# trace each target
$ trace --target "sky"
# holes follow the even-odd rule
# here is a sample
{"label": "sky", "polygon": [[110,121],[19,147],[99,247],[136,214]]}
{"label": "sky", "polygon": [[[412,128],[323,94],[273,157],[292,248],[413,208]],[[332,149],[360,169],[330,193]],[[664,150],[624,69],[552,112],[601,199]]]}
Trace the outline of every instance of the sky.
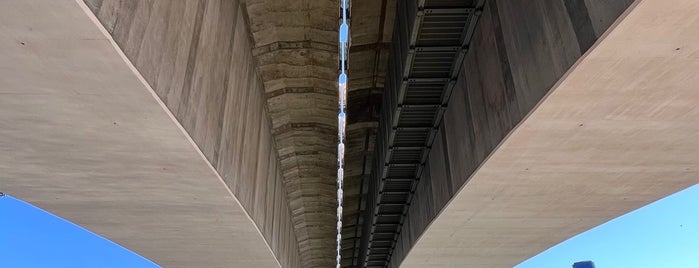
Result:
{"label": "sky", "polygon": [[97,267],[106,268],[117,267],[121,268],[128,267],[136,268],[161,267],[154,263],[119,245],[112,242],[85,229],[58,217],[30,204],[5,194],[0,199],[0,267],[17,268],[52,267]]}
{"label": "sky", "polygon": [[346,88],[347,82],[346,68],[348,40],[348,31],[349,27],[347,21],[348,0],[342,0],[342,22],[339,31],[339,45],[341,49],[340,54],[341,67],[338,79],[338,101],[339,105],[338,118],[338,157],[337,186],[337,222],[336,229],[337,233],[336,238],[336,268],[340,268],[341,264],[341,250],[342,235],[343,195],[344,165],[344,157],[345,151],[344,147],[345,135],[345,126],[346,122],[345,113],[347,94]]}
{"label": "sky", "polygon": [[515,268],[553,268],[572,267],[572,263],[579,261],[592,260],[597,268],[699,268],[699,184],[689,188],[610,221],[576,236],[520,264]]}

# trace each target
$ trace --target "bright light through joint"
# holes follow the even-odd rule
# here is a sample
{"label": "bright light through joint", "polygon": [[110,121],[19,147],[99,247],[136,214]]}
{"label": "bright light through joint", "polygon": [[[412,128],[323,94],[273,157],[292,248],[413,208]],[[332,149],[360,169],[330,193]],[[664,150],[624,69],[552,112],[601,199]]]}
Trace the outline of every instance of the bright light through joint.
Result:
{"label": "bright light through joint", "polygon": [[340,268],[341,256],[341,242],[343,203],[343,180],[344,172],[343,168],[344,164],[344,148],[345,128],[346,120],[345,116],[347,93],[347,58],[349,35],[349,26],[347,22],[348,10],[349,6],[348,4],[349,0],[341,0],[341,23],[339,31],[340,73],[338,83],[339,106],[338,121],[338,148],[337,195],[337,235],[336,258],[336,267]]}

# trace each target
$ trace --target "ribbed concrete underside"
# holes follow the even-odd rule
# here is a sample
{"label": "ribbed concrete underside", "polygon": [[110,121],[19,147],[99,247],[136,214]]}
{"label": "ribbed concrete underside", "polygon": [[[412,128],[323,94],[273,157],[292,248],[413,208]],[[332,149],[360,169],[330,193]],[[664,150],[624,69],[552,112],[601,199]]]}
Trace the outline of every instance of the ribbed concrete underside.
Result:
{"label": "ribbed concrete underside", "polygon": [[281,163],[281,170],[292,213],[293,224],[298,240],[303,267],[330,267],[334,265],[336,206],[336,170],[337,126],[336,117],[338,106],[337,90],[338,60],[338,17],[339,3],[335,0],[280,1],[276,0],[248,0],[246,4],[249,22],[254,41],[253,51],[265,89],[268,109],[272,122],[272,130]]}
{"label": "ribbed concrete underside", "polygon": [[[301,256],[305,267],[329,267],[334,265],[335,211],[337,127],[336,116],[337,111],[338,29],[339,1],[333,0],[280,1],[266,0],[249,0],[246,2],[249,21],[255,44],[254,53],[266,91],[268,109],[272,120],[273,130],[297,236],[299,240]],[[367,164],[372,150],[388,49],[386,44],[390,42],[395,0],[376,1],[358,0],[352,2],[352,19],[348,107],[346,181],[343,239],[343,249],[350,249],[342,255],[353,256],[354,237],[360,234],[356,228],[362,179],[369,171]]]}

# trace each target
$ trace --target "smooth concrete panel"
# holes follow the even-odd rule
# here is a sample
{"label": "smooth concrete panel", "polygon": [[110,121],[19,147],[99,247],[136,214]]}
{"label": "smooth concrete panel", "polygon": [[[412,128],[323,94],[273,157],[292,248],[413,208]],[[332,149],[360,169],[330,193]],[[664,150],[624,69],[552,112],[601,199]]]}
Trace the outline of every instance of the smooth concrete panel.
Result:
{"label": "smooth concrete panel", "polygon": [[277,186],[283,181],[277,151],[269,149],[276,147],[265,102],[264,88],[257,72],[245,7],[238,1],[208,0],[171,1],[163,0],[140,1],[136,0],[85,1],[126,55],[130,59],[195,142],[255,222],[279,260],[284,267],[299,267],[300,263],[296,236],[293,230],[285,188]]}
{"label": "smooth concrete panel", "polygon": [[564,240],[609,220],[699,182],[699,143],[695,137],[699,127],[699,96],[695,85],[699,83],[693,71],[698,68],[699,3],[691,0],[675,1],[669,6],[666,1],[644,0],[628,11],[628,15],[559,81],[552,91],[491,155],[425,232],[400,267],[511,267]]}
{"label": "smooth concrete panel", "polygon": [[[203,157],[145,84],[138,77],[77,1],[71,0],[43,1],[0,1],[0,153],[0,190],[36,205],[108,238],[166,267],[280,267],[251,219]],[[157,66],[153,62],[173,62],[161,59],[152,47],[139,45],[161,42],[147,33],[158,32],[168,39],[170,31],[161,31],[163,22],[151,19],[127,26],[137,28],[143,23],[143,33],[133,33],[146,41],[141,44],[126,43],[125,51],[142,51],[131,61],[149,66]],[[161,14],[160,5],[149,1],[139,1],[138,5],[153,4],[147,8],[151,14]],[[171,67],[164,66],[160,69],[149,70],[143,74],[151,76]],[[284,266],[290,267],[295,254],[284,256]],[[143,10],[131,14],[137,17],[147,11]],[[110,21],[109,27],[122,25]],[[179,17],[188,12],[180,9]],[[163,49],[162,54],[176,51]],[[102,8],[112,2],[103,1]]]}

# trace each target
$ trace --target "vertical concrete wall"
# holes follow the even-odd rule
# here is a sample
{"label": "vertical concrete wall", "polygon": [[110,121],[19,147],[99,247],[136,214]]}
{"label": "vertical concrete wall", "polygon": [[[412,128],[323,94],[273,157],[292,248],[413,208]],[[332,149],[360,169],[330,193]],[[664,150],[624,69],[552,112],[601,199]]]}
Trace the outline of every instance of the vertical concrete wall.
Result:
{"label": "vertical concrete wall", "polygon": [[288,203],[283,185],[269,120],[265,107],[264,90],[255,70],[251,41],[244,7],[237,0],[193,0],[189,1],[149,0],[84,0],[124,52],[189,134],[235,195],[261,231],[282,267],[300,267],[299,252]]}
{"label": "vertical concrete wall", "polygon": [[487,0],[485,6],[453,92],[439,132],[434,142],[426,169],[418,186],[390,264],[391,267],[398,267],[421,234],[484,160],[513,128],[542,98],[564,74],[633,1],[629,0],[610,1],[604,0]]}

